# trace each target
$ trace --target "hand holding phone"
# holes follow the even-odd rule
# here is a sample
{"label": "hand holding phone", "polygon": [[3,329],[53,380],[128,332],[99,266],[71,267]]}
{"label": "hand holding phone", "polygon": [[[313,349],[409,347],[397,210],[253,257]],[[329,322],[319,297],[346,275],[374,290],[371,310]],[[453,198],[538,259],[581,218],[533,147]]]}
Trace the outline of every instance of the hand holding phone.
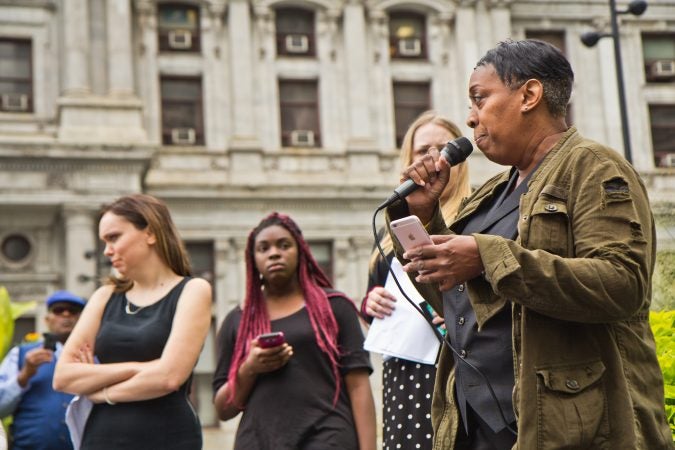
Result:
{"label": "hand holding phone", "polygon": [[55,334],[46,332],[42,334],[44,339],[43,344],[43,348],[48,350],[55,351],[56,349],[56,344],[58,340],[57,336]]}
{"label": "hand holding phone", "polygon": [[262,334],[257,337],[258,345],[262,348],[267,348],[276,347],[282,345],[285,341],[285,337],[283,332],[280,331],[267,333]]}
{"label": "hand holding phone", "polygon": [[430,304],[425,301],[421,301],[419,305],[424,316],[427,321],[430,325],[435,327],[439,334],[441,338],[444,338],[447,333],[447,330],[443,322],[434,324],[433,321],[436,314]]}
{"label": "hand holding phone", "polygon": [[432,240],[418,217],[413,215],[395,220],[390,223],[390,229],[406,252],[413,248],[423,245],[433,244]]}

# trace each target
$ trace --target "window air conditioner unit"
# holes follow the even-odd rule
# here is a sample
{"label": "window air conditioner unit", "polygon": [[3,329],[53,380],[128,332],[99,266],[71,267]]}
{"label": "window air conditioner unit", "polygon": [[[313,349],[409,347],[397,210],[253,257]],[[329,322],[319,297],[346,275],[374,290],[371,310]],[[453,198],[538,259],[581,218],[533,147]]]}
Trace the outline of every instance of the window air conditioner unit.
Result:
{"label": "window air conditioner unit", "polygon": [[305,147],[313,147],[315,143],[314,132],[309,130],[295,130],[291,132],[290,139],[292,146]]}
{"label": "window air conditioner unit", "polygon": [[398,51],[399,55],[404,56],[421,56],[421,43],[420,39],[416,38],[406,38],[398,40]]}
{"label": "window air conditioner unit", "polygon": [[22,112],[28,110],[28,94],[9,93],[7,94],[2,94],[1,99],[2,109],[6,111],[11,111]]}
{"label": "window air conditioner unit", "polygon": [[192,46],[192,32],[185,30],[174,30],[169,32],[168,37],[168,44],[171,49],[180,49],[178,50],[190,49]]}
{"label": "window air conditioner unit", "polygon": [[178,145],[193,145],[196,141],[196,132],[194,128],[175,128],[171,130],[171,143]]}
{"label": "window air conditioner unit", "polygon": [[675,153],[668,153],[663,159],[664,168],[665,167],[675,167]]}
{"label": "window air conditioner unit", "polygon": [[651,64],[650,70],[653,77],[662,78],[672,77],[675,76],[675,60],[658,60]]}
{"label": "window air conditioner unit", "polygon": [[307,53],[309,48],[308,36],[302,35],[294,34],[290,34],[285,37],[285,48],[288,53]]}

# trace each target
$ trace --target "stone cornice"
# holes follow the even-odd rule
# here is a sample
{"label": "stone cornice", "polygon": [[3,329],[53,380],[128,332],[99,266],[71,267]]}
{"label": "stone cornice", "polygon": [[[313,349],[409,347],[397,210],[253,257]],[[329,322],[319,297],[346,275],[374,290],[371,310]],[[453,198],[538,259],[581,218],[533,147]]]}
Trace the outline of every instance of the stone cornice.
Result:
{"label": "stone cornice", "polygon": [[156,150],[156,146],[146,145],[119,145],[97,144],[73,144],[21,142],[0,142],[0,159],[13,158],[17,159],[26,158],[82,159],[137,160],[148,160]]}
{"label": "stone cornice", "polygon": [[153,151],[152,147],[136,146],[123,147],[78,145],[42,145],[18,143],[12,144],[0,143],[0,171],[31,171],[56,172],[76,169],[77,170],[119,170],[128,173],[131,169],[135,172],[145,170],[149,164]]}
{"label": "stone cornice", "polygon": [[486,4],[488,8],[509,8],[514,2],[514,0],[485,0]]}
{"label": "stone cornice", "polygon": [[53,11],[57,10],[57,2],[53,0],[0,0],[0,6],[24,7],[27,8],[41,8]]}
{"label": "stone cornice", "polygon": [[70,160],[65,160],[55,161],[51,159],[22,160],[6,161],[0,159],[0,173],[4,171],[13,172],[39,172],[61,174],[76,171],[80,172],[85,171],[97,172],[106,171],[116,171],[127,174],[131,172],[143,172],[147,165],[139,161],[120,160],[96,161]]}
{"label": "stone cornice", "polygon": [[383,185],[339,186],[310,186],[285,186],[268,186],[257,189],[250,186],[241,186],[229,185],[225,188],[204,190],[165,187],[165,188],[149,186],[147,192],[165,199],[171,199],[176,202],[184,202],[189,209],[214,209],[214,202],[220,205],[225,202],[229,205],[236,205],[237,210],[250,208],[257,209],[255,205],[261,203],[282,204],[287,203],[300,204],[307,209],[319,209],[334,208],[334,205],[340,205],[340,209],[344,209],[347,202],[359,210],[364,205],[372,205],[373,210],[391,194],[392,187]]}
{"label": "stone cornice", "polygon": [[[345,0],[306,0],[304,3],[306,7],[324,10],[339,14],[339,11],[345,6]],[[256,14],[262,14],[267,10],[274,9],[278,7],[290,6],[288,0],[254,0],[253,7]]]}
{"label": "stone cornice", "polygon": [[[455,6],[451,1],[445,0],[419,0],[415,2],[415,6],[417,9],[422,8],[449,17],[454,16]],[[367,4],[368,10],[375,14],[379,11],[385,11],[393,7],[402,6],[410,10],[411,2],[407,0],[367,0]]]}

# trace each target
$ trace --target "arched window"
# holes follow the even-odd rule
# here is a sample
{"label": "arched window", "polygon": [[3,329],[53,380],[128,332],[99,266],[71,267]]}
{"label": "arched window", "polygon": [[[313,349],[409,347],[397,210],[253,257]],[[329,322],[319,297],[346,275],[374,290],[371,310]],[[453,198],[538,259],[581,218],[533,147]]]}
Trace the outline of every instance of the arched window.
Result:
{"label": "arched window", "polygon": [[389,19],[389,31],[390,53],[391,58],[410,59],[427,59],[427,53],[425,16],[417,13],[409,12],[391,12]]}
{"label": "arched window", "polygon": [[168,51],[175,52],[200,52],[200,32],[199,9],[195,6],[176,3],[163,3],[158,6],[158,27],[159,47],[160,51],[164,52]]}
{"label": "arched window", "polygon": [[290,56],[315,56],[316,53],[315,48],[314,12],[309,10],[294,8],[281,8],[276,11],[275,18],[277,55]]}
{"label": "arched window", "polygon": [[32,86],[33,82],[32,77],[32,44],[30,40],[18,39],[0,39],[0,81],[0,111],[19,113],[29,112],[33,110]]}

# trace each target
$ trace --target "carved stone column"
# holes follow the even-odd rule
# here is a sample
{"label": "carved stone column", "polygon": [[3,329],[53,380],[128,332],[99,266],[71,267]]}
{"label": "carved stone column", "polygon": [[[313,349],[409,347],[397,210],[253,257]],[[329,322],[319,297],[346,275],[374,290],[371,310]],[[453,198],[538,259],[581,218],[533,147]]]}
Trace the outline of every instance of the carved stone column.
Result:
{"label": "carved stone column", "polygon": [[227,116],[223,106],[229,104],[227,90],[227,65],[225,59],[223,45],[226,41],[224,35],[223,19],[226,7],[224,2],[212,0],[208,3],[206,16],[203,21],[202,34],[202,40],[204,67],[203,76],[203,93],[206,146],[211,150],[222,152],[227,144],[227,137],[229,132]]}
{"label": "carved stone column", "polygon": [[70,291],[80,296],[87,297],[94,291],[97,274],[96,259],[99,255],[96,254],[97,245],[95,232],[94,213],[90,207],[84,205],[68,204],[63,207],[62,211],[65,233],[65,253],[63,261],[65,288]]}
{"label": "carved stone column", "polygon": [[492,35],[493,45],[510,37],[511,33],[511,14],[510,7],[514,0],[488,0],[488,7],[491,13]]}
{"label": "carved stone column", "polygon": [[389,29],[388,16],[384,10],[379,8],[369,9],[369,25],[373,38],[373,51],[370,70],[374,80],[382,80],[378,83],[374,83],[372,97],[378,111],[378,121],[375,127],[377,145],[383,153],[389,154],[396,146],[394,121],[395,123],[392,84],[391,62],[389,50]]}
{"label": "carved stone column", "polygon": [[469,78],[473,68],[479,57],[479,42],[477,34],[478,28],[476,22],[476,0],[456,0],[458,5],[456,12],[455,27],[455,40],[457,43],[457,61],[458,81],[460,85],[465,87],[465,93],[468,86]]}
{"label": "carved stone column", "polygon": [[133,68],[134,64],[132,51],[131,36],[131,13],[130,0],[107,0],[107,21],[108,37],[107,41],[108,61],[108,92],[113,95],[118,96],[129,96],[133,94],[134,83],[133,76]]}
{"label": "carved stone column", "polygon": [[321,102],[319,103],[322,133],[322,143],[325,148],[340,148],[344,146],[344,139],[341,124],[343,120],[340,113],[344,108],[344,90],[339,87],[343,86],[340,76],[341,71],[337,49],[339,45],[338,29],[339,27],[340,9],[317,11],[316,31],[315,35],[316,39],[319,76],[320,81],[319,85]]}
{"label": "carved stone column", "polygon": [[139,31],[139,56],[138,79],[139,91],[143,106],[143,123],[150,142],[156,144],[161,144],[161,105],[159,81],[157,23],[156,6],[152,0],[135,0],[135,8]]}
{"label": "carved stone column", "polygon": [[444,12],[432,14],[430,22],[429,44],[430,60],[432,64],[432,96],[435,100],[434,107],[440,113],[448,116],[456,123],[461,124],[465,110],[461,110],[457,107],[462,102],[456,102],[457,98],[465,97],[466,87],[458,83],[454,67],[457,63],[457,54],[451,50],[453,39],[451,25],[455,16],[453,10]]}
{"label": "carved stone column", "polygon": [[232,134],[230,140],[230,146],[234,148],[247,149],[259,148],[259,143],[256,137],[255,124],[256,120],[254,112],[254,82],[252,60],[253,51],[250,9],[248,0],[230,0],[228,7],[228,18],[230,69],[232,112]]}
{"label": "carved stone column", "polygon": [[87,0],[63,0],[63,11],[64,51],[65,61],[63,65],[64,71],[64,78],[63,91],[64,95],[71,95],[78,96],[88,94],[91,89],[88,69],[89,65],[89,9]]}
{"label": "carved stone column", "polygon": [[343,15],[343,24],[345,55],[345,63],[348,109],[348,139],[347,148],[351,150],[371,149],[375,147],[373,136],[373,127],[369,107],[369,102],[364,101],[369,95],[370,66],[365,46],[366,38],[365,12],[362,2],[358,0],[350,0],[345,5]]}
{"label": "carved stone column", "polygon": [[216,295],[214,299],[216,327],[219,327],[225,317],[234,304],[236,304],[236,296],[239,282],[235,279],[238,275],[238,267],[232,272],[233,268],[236,264],[237,253],[234,245],[234,241],[230,239],[217,239],[214,244],[214,278],[213,282]]}
{"label": "carved stone column", "polygon": [[258,124],[260,144],[266,153],[280,149],[281,126],[277,87],[276,48],[274,17],[274,11],[265,2],[259,1],[254,4],[254,27],[255,37],[253,53],[254,66],[253,70],[258,81],[257,91],[260,99],[259,114],[267,119]]}

